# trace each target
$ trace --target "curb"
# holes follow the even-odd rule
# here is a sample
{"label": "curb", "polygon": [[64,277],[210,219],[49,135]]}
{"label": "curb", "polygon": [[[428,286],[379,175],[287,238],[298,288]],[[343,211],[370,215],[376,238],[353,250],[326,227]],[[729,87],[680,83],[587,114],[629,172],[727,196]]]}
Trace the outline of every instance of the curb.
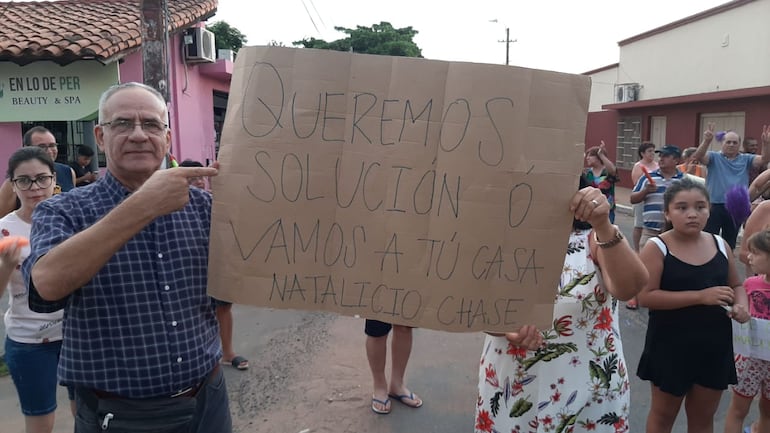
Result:
{"label": "curb", "polygon": [[626,215],[633,216],[634,212],[632,206],[623,204],[620,204],[616,203],[616,213],[622,213]]}

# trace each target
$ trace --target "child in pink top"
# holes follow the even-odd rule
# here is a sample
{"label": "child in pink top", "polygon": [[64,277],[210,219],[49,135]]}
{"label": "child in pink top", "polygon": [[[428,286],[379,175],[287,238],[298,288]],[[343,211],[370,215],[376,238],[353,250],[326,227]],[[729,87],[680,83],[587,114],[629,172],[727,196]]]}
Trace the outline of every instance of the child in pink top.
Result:
{"label": "child in pink top", "polygon": [[[733,388],[733,395],[725,424],[725,433],[740,433],[746,416],[749,411],[753,399],[761,390],[761,397],[759,401],[760,418],[752,427],[752,432],[763,432],[770,431],[770,361],[736,354],[735,360],[738,377],[738,383]],[[749,249],[748,262],[756,276],[747,278],[744,284],[749,302],[749,311],[752,317],[757,319],[770,320],[770,230],[764,230],[754,234],[747,240]]]}

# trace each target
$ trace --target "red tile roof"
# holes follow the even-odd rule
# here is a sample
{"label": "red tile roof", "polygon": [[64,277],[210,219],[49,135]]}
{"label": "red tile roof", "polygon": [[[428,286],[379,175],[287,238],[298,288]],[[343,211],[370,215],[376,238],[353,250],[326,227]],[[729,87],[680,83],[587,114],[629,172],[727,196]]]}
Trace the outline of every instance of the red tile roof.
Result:
{"label": "red tile roof", "polygon": [[[81,59],[95,59],[106,63],[131,53],[140,47],[142,40],[140,17],[140,0],[64,0],[52,2],[0,2],[0,61],[10,61],[21,65],[40,60],[50,60],[62,65]],[[218,5],[218,0],[167,0],[169,12],[169,32],[176,32],[214,15]]]}

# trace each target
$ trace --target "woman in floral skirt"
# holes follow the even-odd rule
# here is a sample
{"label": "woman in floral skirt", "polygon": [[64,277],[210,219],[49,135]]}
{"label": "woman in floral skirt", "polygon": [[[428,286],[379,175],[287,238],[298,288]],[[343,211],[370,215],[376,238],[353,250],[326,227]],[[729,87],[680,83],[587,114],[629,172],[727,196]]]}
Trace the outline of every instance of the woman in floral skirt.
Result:
{"label": "woman in floral skirt", "polygon": [[581,177],[581,188],[573,198],[569,206],[575,217],[560,282],[556,289],[552,328],[542,331],[544,342],[540,348],[532,350],[517,345],[504,335],[487,335],[482,354],[479,373],[479,394],[476,410],[475,433],[506,432],[628,432],[629,378],[619,333],[617,302],[633,298],[648,281],[648,273],[636,253],[609,219],[610,204],[600,190],[588,186],[585,179]]}

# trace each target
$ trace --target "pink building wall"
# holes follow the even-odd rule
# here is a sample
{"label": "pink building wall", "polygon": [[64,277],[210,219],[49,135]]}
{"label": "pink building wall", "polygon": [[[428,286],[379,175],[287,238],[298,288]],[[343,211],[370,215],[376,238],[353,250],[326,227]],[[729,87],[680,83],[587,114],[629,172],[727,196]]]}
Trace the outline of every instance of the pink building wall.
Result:
{"label": "pink building wall", "polygon": [[0,122],[0,179],[4,179],[7,168],[7,162],[11,154],[22,145],[21,123],[15,122]]}
{"label": "pink building wall", "polygon": [[119,66],[119,76],[120,82],[143,82],[143,75],[142,54],[140,50],[124,58],[123,61]]}
{"label": "pink building wall", "polygon": [[[171,152],[178,160],[191,159],[204,163],[208,159],[213,160],[215,156],[215,136],[213,112],[213,91],[218,91],[229,94],[230,74],[218,72],[219,69],[228,69],[225,63],[230,63],[229,72],[232,68],[231,63],[221,60],[214,64],[203,63],[195,64],[185,64],[182,48],[182,34],[177,34],[171,38],[169,46],[169,88],[170,92],[169,113],[172,138]],[[120,66],[120,82],[142,81],[142,53],[140,51],[127,56]]]}
{"label": "pink building wall", "polygon": [[170,43],[169,51],[172,62],[169,69],[171,104],[172,152],[179,161],[190,159],[205,163],[207,159],[213,160],[215,156],[215,134],[213,108],[213,91],[229,93],[232,63],[221,59],[215,63],[184,64],[183,57],[181,35],[176,35]]}
{"label": "pink building wall", "polygon": [[[171,152],[178,160],[193,159],[205,163],[206,159],[214,160],[215,156],[215,137],[213,107],[213,91],[219,91],[228,94],[232,70],[232,62],[220,60],[216,63],[200,64],[185,64],[181,48],[182,38],[180,33],[171,38],[169,49],[169,70],[170,92],[169,113],[172,136]],[[0,172],[4,172],[8,158],[22,143],[21,123],[16,122],[0,123]],[[126,56],[119,66],[119,82],[143,82],[142,52],[138,51]]]}

